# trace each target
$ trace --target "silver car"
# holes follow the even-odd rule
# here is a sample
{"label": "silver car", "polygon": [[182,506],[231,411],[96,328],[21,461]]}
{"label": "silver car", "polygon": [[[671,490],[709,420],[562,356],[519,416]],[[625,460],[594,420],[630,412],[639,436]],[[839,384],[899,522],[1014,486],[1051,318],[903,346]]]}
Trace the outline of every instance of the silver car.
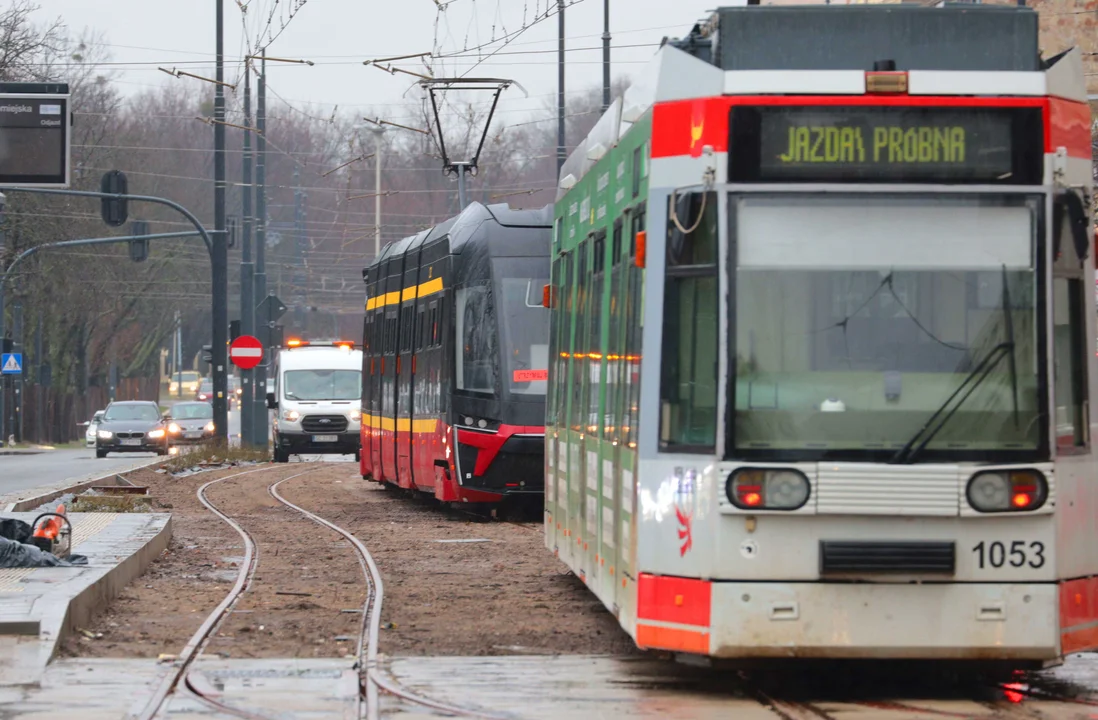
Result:
{"label": "silver car", "polygon": [[86,427],[85,438],[85,444],[87,448],[95,448],[96,444],[96,434],[105,412],[103,409],[94,413],[93,418],[87,422],[81,423],[81,426]]}

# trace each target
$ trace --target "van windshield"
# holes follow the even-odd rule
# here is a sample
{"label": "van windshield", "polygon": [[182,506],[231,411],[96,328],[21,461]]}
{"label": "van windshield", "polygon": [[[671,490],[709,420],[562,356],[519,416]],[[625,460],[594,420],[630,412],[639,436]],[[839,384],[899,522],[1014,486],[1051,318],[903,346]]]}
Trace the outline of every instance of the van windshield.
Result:
{"label": "van windshield", "polygon": [[357,370],[329,370],[311,369],[288,371],[283,375],[283,394],[286,399],[308,401],[333,400],[358,400],[361,395],[361,372]]}

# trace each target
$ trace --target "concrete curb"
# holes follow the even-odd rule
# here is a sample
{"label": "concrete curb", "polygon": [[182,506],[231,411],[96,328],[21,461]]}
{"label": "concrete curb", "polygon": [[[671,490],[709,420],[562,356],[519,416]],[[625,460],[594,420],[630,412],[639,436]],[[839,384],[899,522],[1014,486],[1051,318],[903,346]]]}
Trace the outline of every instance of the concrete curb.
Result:
{"label": "concrete curb", "polygon": [[104,474],[96,474],[77,481],[75,484],[57,487],[37,496],[10,502],[3,508],[3,512],[25,512],[52,501],[68,493],[80,493],[108,478],[112,478],[116,475],[147,467],[164,461],[159,455],[145,463],[118,469]]}
{"label": "concrete curb", "polygon": [[[96,535],[76,547],[76,552],[88,554],[95,564],[76,575],[64,568],[36,570],[55,571],[57,577],[39,578],[30,575],[23,581],[49,585],[47,590],[28,600],[32,605],[24,605],[25,619],[12,618],[0,639],[0,687],[38,685],[50,661],[56,657],[61,644],[81,627],[87,626],[96,613],[107,606],[167,548],[172,536],[172,516],[165,513],[125,515],[130,524],[140,523],[126,534],[126,548],[117,548],[118,537]],[[25,624],[26,628],[15,627],[18,622]],[[31,632],[31,624],[39,626]],[[21,610],[16,606],[14,615]]]}
{"label": "concrete curb", "polygon": [[58,612],[61,601],[47,604],[43,609],[39,637],[48,647],[42,647],[43,660],[41,664],[43,668],[56,656],[58,646],[80,627],[87,625],[96,612],[105,608],[116,598],[127,585],[141,575],[149,565],[167,549],[172,537],[172,523],[170,514],[167,521],[156,533],[149,537],[142,547],[112,567],[98,579],[68,601],[64,610]]}

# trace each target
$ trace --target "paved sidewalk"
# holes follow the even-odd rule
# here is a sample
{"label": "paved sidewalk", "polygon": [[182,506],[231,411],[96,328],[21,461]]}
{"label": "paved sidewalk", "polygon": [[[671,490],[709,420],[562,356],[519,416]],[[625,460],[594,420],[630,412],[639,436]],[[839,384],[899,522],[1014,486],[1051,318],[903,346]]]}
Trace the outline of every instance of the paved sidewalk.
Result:
{"label": "paved sidewalk", "polygon": [[[166,548],[171,537],[170,515],[166,513],[137,514],[109,513],[73,513],[68,516],[73,526],[73,553],[88,556],[88,565],[84,567],[15,569],[0,570],[0,686],[39,683],[44,668],[54,656],[59,642],[115,597]],[[0,517],[14,517],[31,523],[36,513],[0,513]]]}

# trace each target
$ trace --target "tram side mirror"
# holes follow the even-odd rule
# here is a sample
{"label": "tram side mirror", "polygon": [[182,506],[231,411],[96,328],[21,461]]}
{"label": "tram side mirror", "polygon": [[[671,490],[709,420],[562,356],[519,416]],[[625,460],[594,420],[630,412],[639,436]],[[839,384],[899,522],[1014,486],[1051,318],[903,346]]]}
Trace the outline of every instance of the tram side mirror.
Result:
{"label": "tram side mirror", "polygon": [[1091,239],[1088,235],[1089,220],[1082,200],[1076,192],[1069,190],[1057,196],[1054,206],[1054,226],[1055,230],[1054,247],[1054,257],[1059,257],[1063,250],[1065,224],[1070,233],[1077,257],[1081,261],[1087,258],[1090,250]]}
{"label": "tram side mirror", "polygon": [[445,460],[441,459],[434,459],[434,466],[444,469],[448,469],[448,464]]}
{"label": "tram side mirror", "polygon": [[266,393],[266,404],[268,409],[277,409],[277,401],[274,393]]}

